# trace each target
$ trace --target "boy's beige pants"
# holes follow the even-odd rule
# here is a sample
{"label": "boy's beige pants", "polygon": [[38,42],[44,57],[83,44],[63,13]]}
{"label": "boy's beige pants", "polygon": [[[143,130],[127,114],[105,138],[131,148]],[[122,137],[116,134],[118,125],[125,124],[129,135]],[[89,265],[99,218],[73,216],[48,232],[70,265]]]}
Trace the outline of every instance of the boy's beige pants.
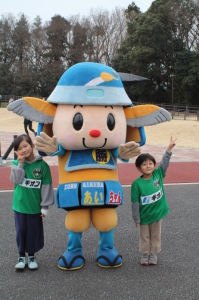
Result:
{"label": "boy's beige pants", "polygon": [[139,251],[144,254],[147,253],[159,253],[161,250],[161,228],[162,220],[159,220],[159,221],[152,223],[148,225],[140,225],[140,242]]}

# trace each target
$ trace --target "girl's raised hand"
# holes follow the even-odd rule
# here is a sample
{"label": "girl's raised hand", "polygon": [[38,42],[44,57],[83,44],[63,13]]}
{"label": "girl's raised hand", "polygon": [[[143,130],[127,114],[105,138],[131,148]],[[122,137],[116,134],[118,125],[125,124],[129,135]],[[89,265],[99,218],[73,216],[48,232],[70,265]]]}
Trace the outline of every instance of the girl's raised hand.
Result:
{"label": "girl's raised hand", "polygon": [[17,158],[19,162],[19,163],[23,164],[25,160],[25,158],[16,151],[13,152],[17,155]]}

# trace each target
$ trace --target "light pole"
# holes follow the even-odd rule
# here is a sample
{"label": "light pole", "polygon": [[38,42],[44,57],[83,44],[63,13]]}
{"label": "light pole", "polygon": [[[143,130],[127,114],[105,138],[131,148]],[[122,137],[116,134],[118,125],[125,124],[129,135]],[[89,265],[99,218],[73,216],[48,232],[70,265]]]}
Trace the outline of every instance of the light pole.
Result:
{"label": "light pole", "polygon": [[14,99],[12,100],[15,100],[15,76],[14,79]]}
{"label": "light pole", "polygon": [[172,80],[172,119],[173,117],[173,80],[175,75],[173,74],[171,74]]}

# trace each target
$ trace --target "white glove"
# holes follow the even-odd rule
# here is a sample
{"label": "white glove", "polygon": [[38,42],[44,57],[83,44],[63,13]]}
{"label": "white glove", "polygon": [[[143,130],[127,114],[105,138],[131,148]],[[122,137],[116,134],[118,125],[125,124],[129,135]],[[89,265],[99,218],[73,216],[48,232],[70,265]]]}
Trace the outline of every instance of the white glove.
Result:
{"label": "white glove", "polygon": [[36,150],[43,152],[44,152],[49,155],[57,151],[58,149],[57,140],[56,136],[50,137],[46,134],[43,131],[42,133],[41,131],[40,136],[36,136],[36,139],[34,143],[35,145]]}
{"label": "white glove", "polygon": [[41,211],[41,215],[42,214],[45,216],[49,215],[48,214],[48,207],[42,207]]}
{"label": "white glove", "polygon": [[139,144],[132,141],[133,142],[129,142],[125,144],[121,144],[119,147],[118,153],[121,159],[122,159],[126,160],[135,156],[137,156],[141,154],[141,150]]}

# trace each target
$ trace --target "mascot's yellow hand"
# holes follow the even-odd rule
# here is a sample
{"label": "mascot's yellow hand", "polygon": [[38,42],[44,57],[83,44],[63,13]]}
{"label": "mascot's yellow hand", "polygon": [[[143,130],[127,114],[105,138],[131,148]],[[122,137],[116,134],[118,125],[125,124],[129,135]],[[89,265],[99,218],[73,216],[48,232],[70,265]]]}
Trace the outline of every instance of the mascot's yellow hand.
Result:
{"label": "mascot's yellow hand", "polygon": [[126,160],[135,156],[137,156],[141,154],[141,150],[140,149],[139,144],[132,141],[133,142],[129,142],[125,144],[121,144],[119,147],[118,153],[120,157],[121,158]]}
{"label": "mascot's yellow hand", "polygon": [[46,134],[43,132],[42,132],[39,134],[41,135],[36,137],[36,141],[34,142],[35,146],[35,147],[38,151],[45,152],[47,154],[51,154],[57,151],[58,149],[57,139],[56,136],[50,137]]}

